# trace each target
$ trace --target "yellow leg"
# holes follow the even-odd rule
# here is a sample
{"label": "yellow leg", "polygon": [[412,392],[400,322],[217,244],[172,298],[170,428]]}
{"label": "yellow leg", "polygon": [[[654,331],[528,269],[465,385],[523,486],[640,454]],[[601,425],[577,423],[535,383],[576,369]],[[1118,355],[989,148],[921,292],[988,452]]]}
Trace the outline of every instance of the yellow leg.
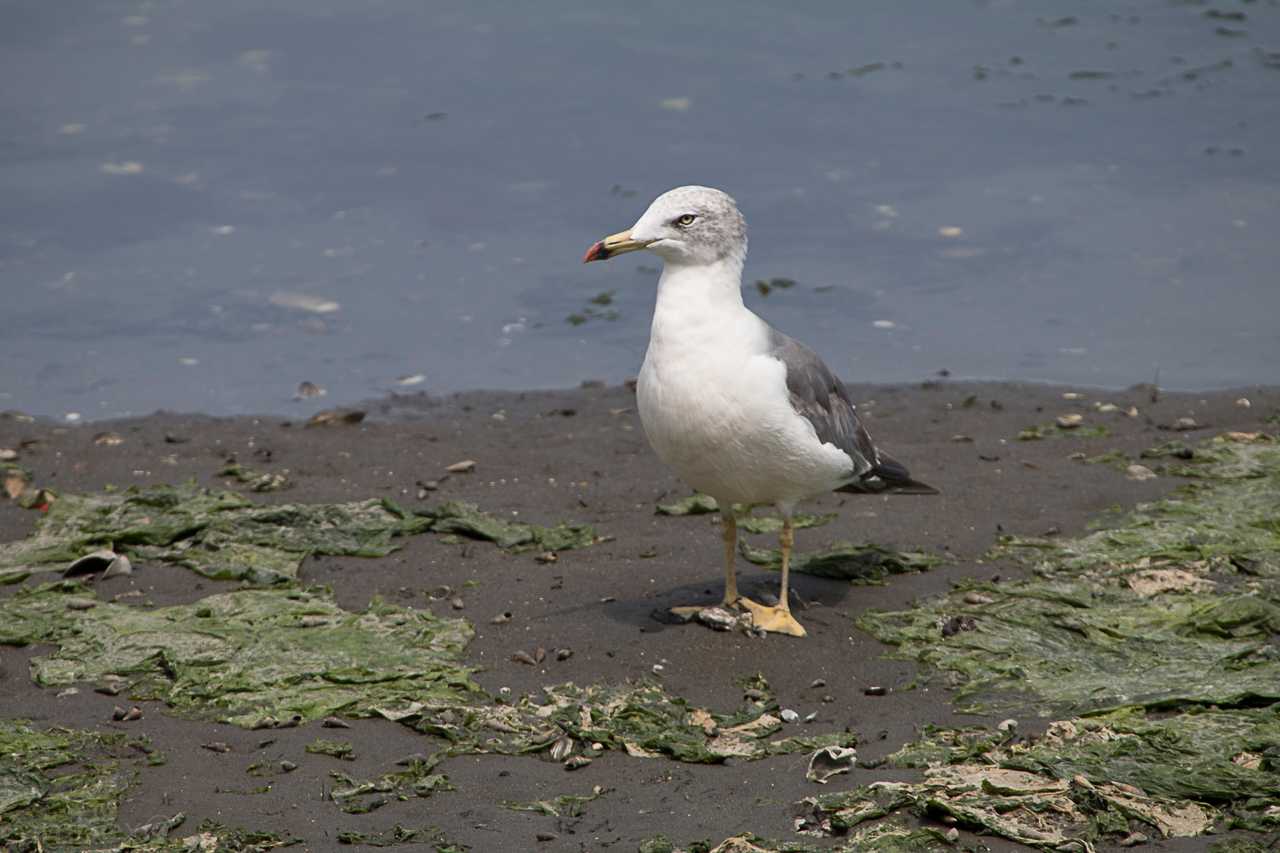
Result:
{"label": "yellow leg", "polygon": [[794,541],[794,532],[790,516],[786,514],[780,536],[781,556],[781,577],[779,603],[776,607],[767,607],[746,599],[739,599],[739,604],[752,612],[753,625],[766,631],[800,637],[807,635],[805,629],[795,620],[790,611],[788,590],[790,557]]}
{"label": "yellow leg", "polygon": [[722,514],[722,531],[724,546],[725,574],[725,589],[722,604],[727,607],[732,606],[738,601],[739,597],[736,581],[736,570],[735,565],[737,532],[735,516],[731,510]]}
{"label": "yellow leg", "polygon": [[[737,608],[742,600],[737,589],[735,563],[737,534],[736,517],[731,509],[722,514],[722,534],[724,545],[725,577],[725,589],[720,608]],[[695,618],[703,611],[715,606],[703,604],[671,607],[671,613],[686,619]]]}

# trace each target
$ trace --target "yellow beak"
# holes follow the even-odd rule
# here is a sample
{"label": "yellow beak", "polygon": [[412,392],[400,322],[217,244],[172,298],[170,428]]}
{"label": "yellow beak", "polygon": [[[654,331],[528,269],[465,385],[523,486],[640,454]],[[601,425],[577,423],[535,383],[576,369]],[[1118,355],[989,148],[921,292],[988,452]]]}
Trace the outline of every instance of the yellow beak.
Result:
{"label": "yellow beak", "polygon": [[604,260],[619,254],[645,249],[652,241],[632,240],[630,229],[608,236],[592,245],[586,253],[583,259],[583,263],[600,260]]}

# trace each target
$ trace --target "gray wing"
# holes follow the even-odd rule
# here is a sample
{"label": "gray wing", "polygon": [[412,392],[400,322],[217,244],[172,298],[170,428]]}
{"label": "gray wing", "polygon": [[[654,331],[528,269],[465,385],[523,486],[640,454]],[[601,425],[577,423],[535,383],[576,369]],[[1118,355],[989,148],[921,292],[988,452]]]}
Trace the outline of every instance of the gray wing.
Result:
{"label": "gray wing", "polygon": [[769,355],[782,361],[786,368],[786,381],[791,403],[796,412],[811,422],[820,441],[837,446],[850,457],[853,467],[851,477],[862,477],[880,466],[881,456],[860,419],[843,385],[815,353],[805,345],[771,328]]}

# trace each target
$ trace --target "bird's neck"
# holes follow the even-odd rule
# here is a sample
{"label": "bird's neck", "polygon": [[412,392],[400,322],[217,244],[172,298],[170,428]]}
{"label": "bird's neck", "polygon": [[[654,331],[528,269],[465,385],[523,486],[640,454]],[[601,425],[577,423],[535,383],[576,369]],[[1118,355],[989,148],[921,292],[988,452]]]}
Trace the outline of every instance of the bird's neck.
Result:
{"label": "bird's neck", "polygon": [[667,261],[659,281],[655,311],[655,328],[660,318],[672,320],[679,318],[691,324],[730,317],[745,309],[741,292],[742,259],[730,256],[709,264],[689,265]]}
{"label": "bird's neck", "polygon": [[728,259],[709,265],[703,264],[695,266],[667,263],[660,278],[649,343],[648,359],[656,363],[688,357],[704,358],[708,341],[717,340],[725,356],[737,344],[750,345],[758,335],[759,319],[745,307],[741,292],[742,260]]}

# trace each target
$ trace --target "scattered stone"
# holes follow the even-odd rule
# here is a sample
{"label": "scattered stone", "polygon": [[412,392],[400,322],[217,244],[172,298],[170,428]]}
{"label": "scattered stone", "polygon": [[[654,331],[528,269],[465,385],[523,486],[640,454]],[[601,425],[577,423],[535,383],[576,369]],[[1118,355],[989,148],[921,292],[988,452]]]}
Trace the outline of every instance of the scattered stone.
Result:
{"label": "scattered stone", "polygon": [[308,399],[325,396],[328,393],[326,389],[310,381],[303,381],[298,386],[294,396],[296,400]]}
{"label": "scattered stone", "polygon": [[[1234,402],[1237,407],[1247,409],[1251,407],[1251,401],[1247,398],[1243,397],[1238,399]],[[4,458],[1,455],[0,458]]]}
{"label": "scattered stone", "polygon": [[1127,466],[1126,471],[1126,475],[1128,479],[1136,481],[1144,481],[1154,479],[1158,476],[1153,470],[1143,465],[1134,463]]}
{"label": "scattered stone", "polygon": [[566,770],[573,771],[585,767],[591,763],[592,759],[583,755],[576,755],[568,758],[562,763]]}
{"label": "scattered stone", "polygon": [[559,836],[555,832],[539,831],[535,836],[538,842],[548,842],[557,840]]}
{"label": "scattered stone", "polygon": [[955,844],[959,839],[960,834],[958,829],[954,827],[950,827],[944,834],[945,841]]}
{"label": "scattered stone", "polygon": [[543,564],[553,563],[558,561],[558,554],[553,551],[546,551],[535,556],[535,560]]}
{"label": "scattered stone", "polygon": [[509,610],[494,616],[490,621],[493,624],[504,624],[510,622],[512,618],[512,614]]}
{"label": "scattered stone", "polygon": [[474,471],[477,465],[475,460],[468,459],[456,462],[446,466],[446,471],[450,473],[470,473]]}
{"label": "scattered stone", "polygon": [[111,432],[103,432],[95,435],[93,439],[94,444],[100,446],[117,446],[123,444],[125,439],[117,433]]}
{"label": "scattered stone", "polygon": [[522,650],[519,650],[511,655],[511,660],[517,662],[532,666],[538,665],[535,658]]}
{"label": "scattered stone", "polygon": [[1083,415],[1076,413],[1061,415],[1056,418],[1056,422],[1059,427],[1063,429],[1075,429],[1082,425],[1083,421]]}
{"label": "scattered stone", "polygon": [[572,649],[566,648],[560,648],[556,650],[556,659],[559,661],[564,661],[572,657],[573,653]]}
{"label": "scattered stone", "polygon": [[1192,417],[1179,417],[1174,423],[1171,428],[1176,431],[1186,431],[1198,429],[1202,426]]}
{"label": "scattered stone", "polygon": [[784,709],[780,712],[780,716],[783,721],[787,723],[795,723],[799,721],[800,715],[794,709]]}
{"label": "scattered stone", "polygon": [[986,595],[976,591],[969,591],[964,594],[963,599],[966,604],[975,605],[983,605],[993,603],[994,599]]}
{"label": "scattered stone", "polygon": [[455,596],[450,599],[450,605],[453,610],[462,610],[465,606],[464,600],[460,596]]}
{"label": "scattered stone", "polygon": [[1141,832],[1132,832],[1118,842],[1121,847],[1131,847],[1146,843],[1150,840],[1147,835]]}
{"label": "scattered stone", "polygon": [[1062,399],[1067,400],[1080,400],[1085,399],[1085,395],[1077,392],[1064,392],[1062,395]]}
{"label": "scattered stone", "polygon": [[17,460],[19,455],[16,450],[9,448],[0,448],[0,461],[13,461]]}
{"label": "scattered stone", "polygon": [[319,412],[306,421],[305,427],[312,427],[346,425],[353,425],[361,423],[367,414],[364,410],[348,409],[332,409]]}
{"label": "scattered stone", "polygon": [[886,687],[878,685],[871,685],[864,688],[864,695],[871,696],[886,696],[888,691]]}
{"label": "scattered stone", "polygon": [[286,760],[280,760],[279,765],[281,770],[286,773],[294,771],[298,765],[292,761]]}
{"label": "scattered stone", "polygon": [[1120,410],[1117,405],[1110,403],[1103,403],[1096,406],[1097,411],[1101,413],[1112,413]]}
{"label": "scattered stone", "polygon": [[230,745],[225,742],[217,741],[203,744],[201,748],[218,753],[228,753],[233,750]]}
{"label": "scattered stone", "polygon": [[351,727],[349,723],[342,719],[334,716],[328,716],[323,719],[321,723],[322,727],[331,728],[338,728],[347,729]]}
{"label": "scattered stone", "polygon": [[816,678],[809,684],[810,688],[818,688],[826,686],[827,683],[825,679],[821,678]]}
{"label": "scattered stone", "polygon": [[1008,732],[1015,731],[1018,726],[1018,721],[1012,718],[1008,718],[1000,722],[997,726],[997,730],[1003,732]]}

